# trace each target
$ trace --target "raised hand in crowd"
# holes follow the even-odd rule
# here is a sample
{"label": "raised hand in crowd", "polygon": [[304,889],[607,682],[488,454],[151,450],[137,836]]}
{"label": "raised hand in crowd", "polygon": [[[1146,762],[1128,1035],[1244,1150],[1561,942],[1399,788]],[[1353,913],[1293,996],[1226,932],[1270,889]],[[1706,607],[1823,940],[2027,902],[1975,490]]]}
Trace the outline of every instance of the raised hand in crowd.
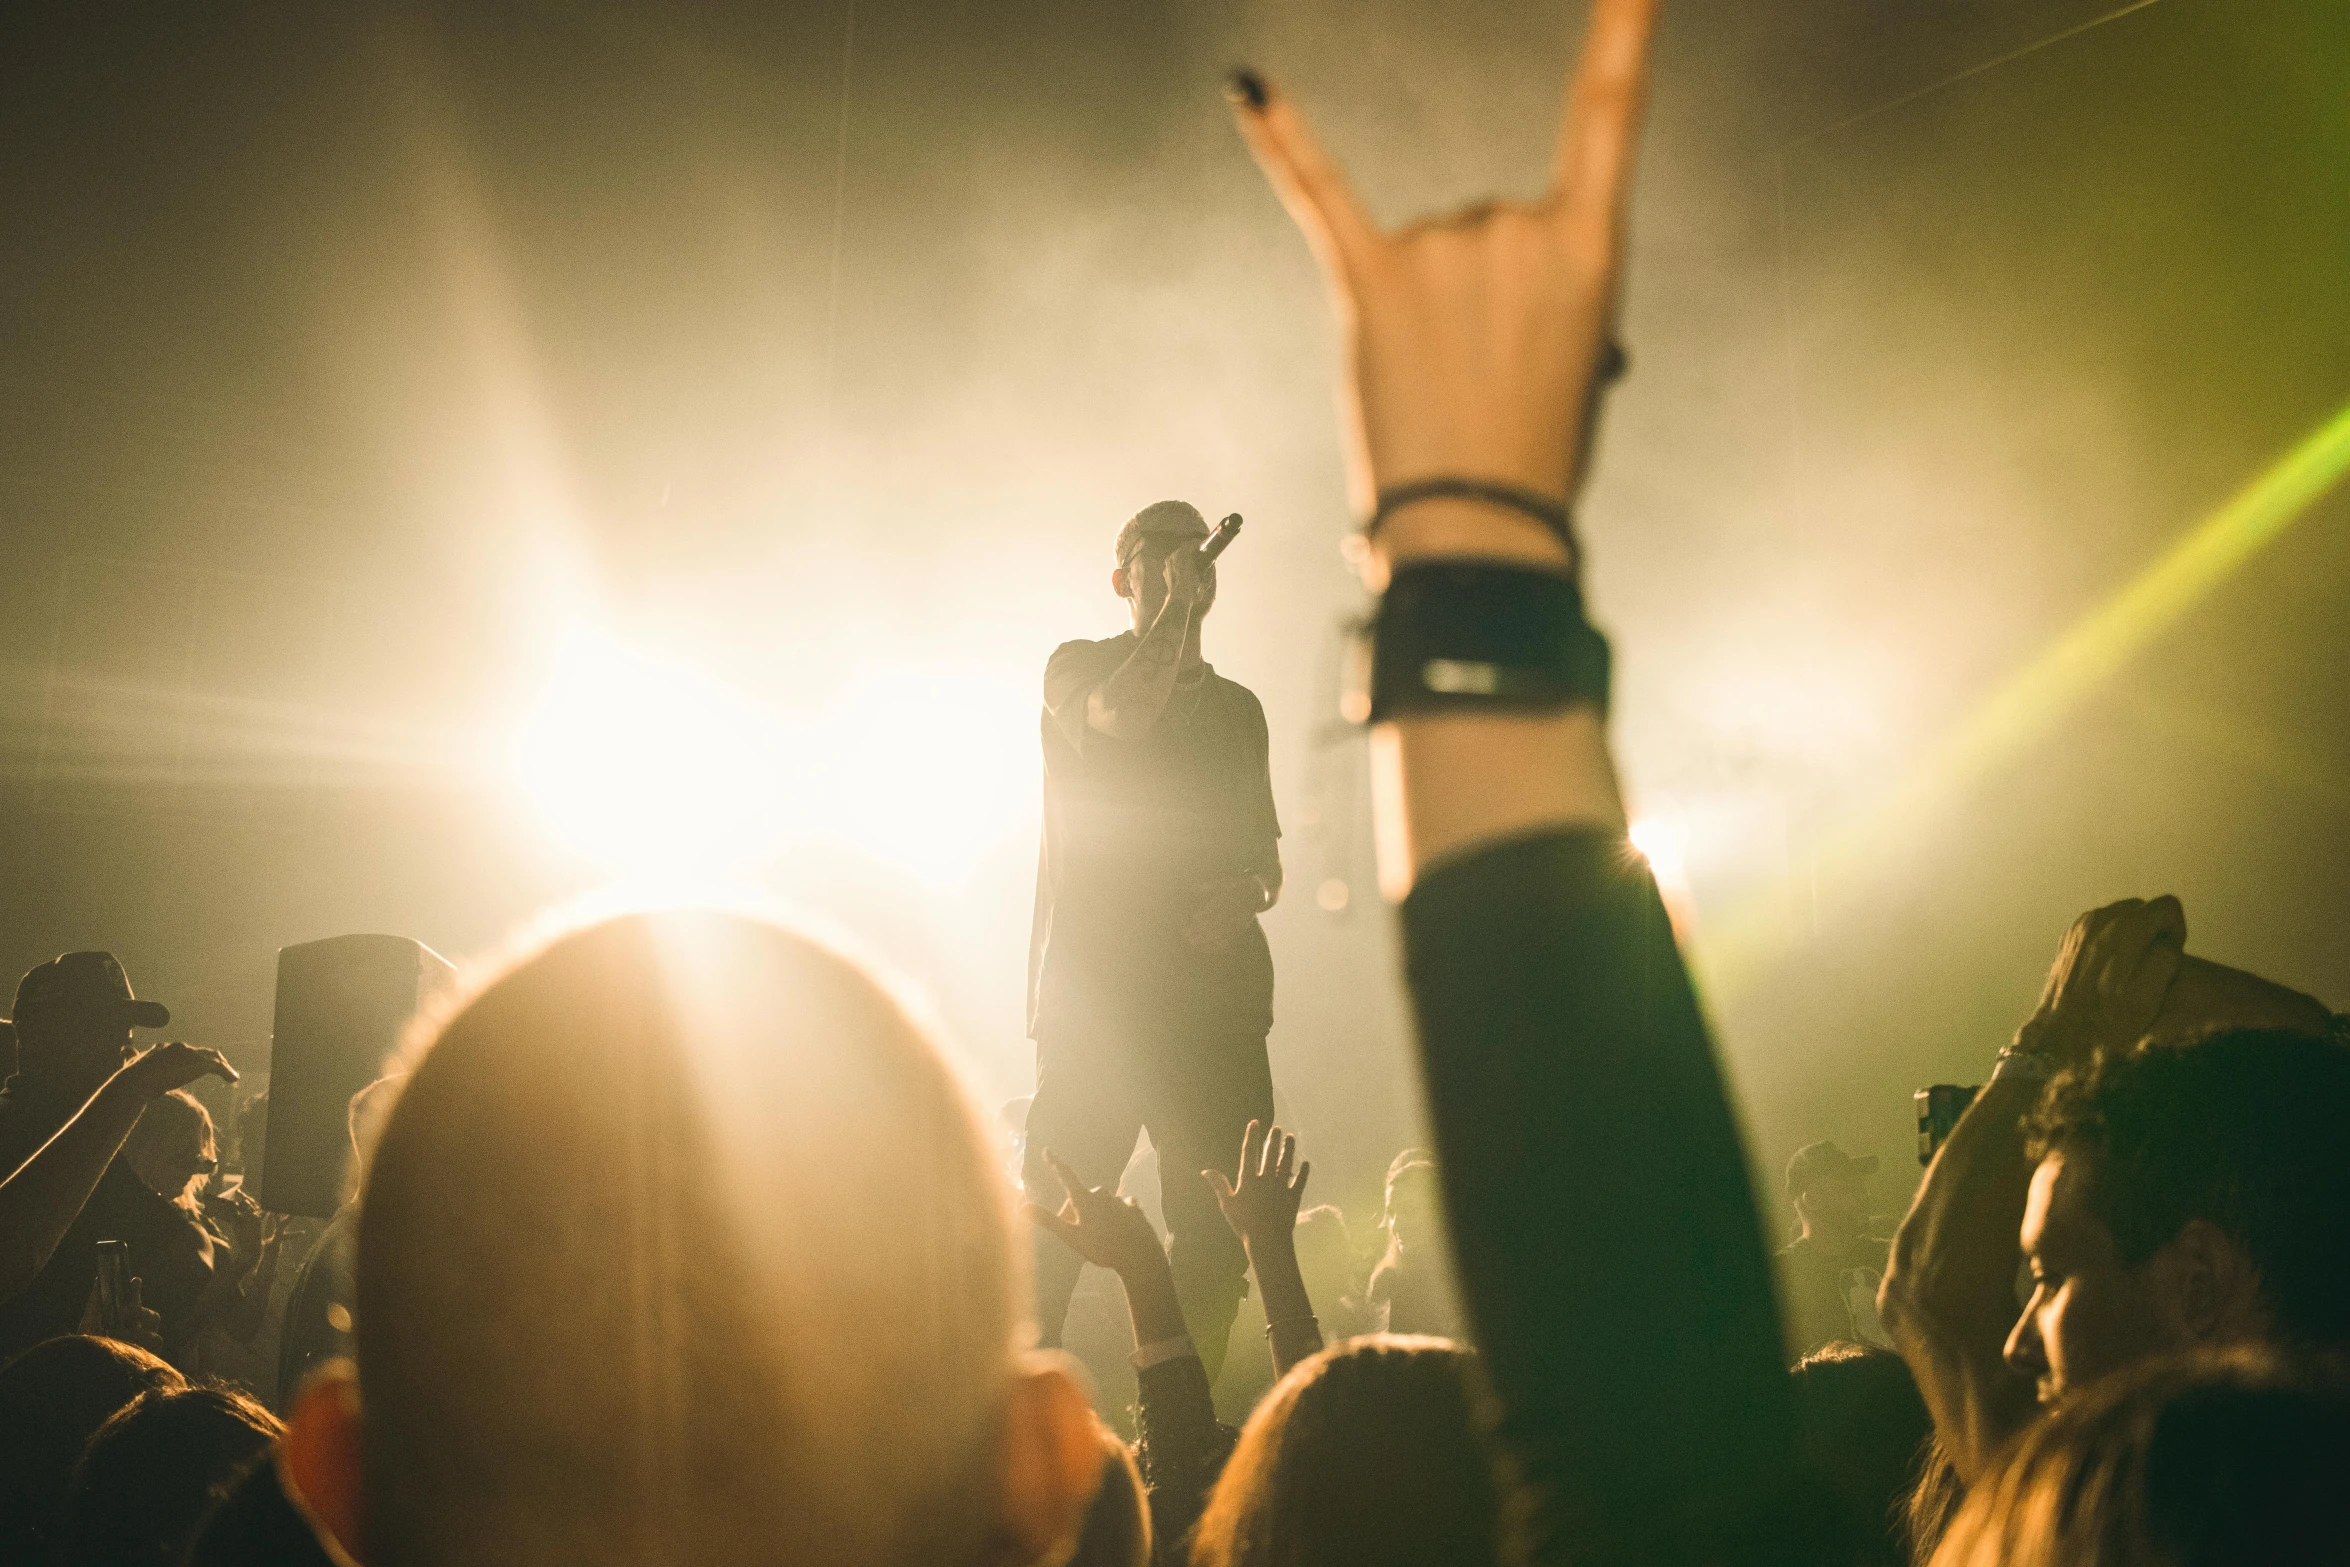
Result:
{"label": "raised hand in crowd", "polygon": [[1268,1129],[1253,1119],[1245,1129],[1235,1181],[1216,1169],[1200,1172],[1214,1191],[1222,1214],[1247,1251],[1260,1293],[1276,1377],[1323,1348],[1323,1340],[1304,1281],[1295,1246],[1296,1221],[1312,1164],[1296,1160],[1296,1138],[1276,1125]]}
{"label": "raised hand in crowd", "polygon": [[[1560,132],[1552,187],[1533,204],[1489,202],[1389,233],[1378,228],[1295,104],[1250,72],[1232,86],[1242,134],[1319,259],[1344,342],[1343,435],[1351,495],[1357,514],[1374,520],[1362,559],[1366,585],[1381,592],[1401,566],[1447,559],[1513,563],[1572,576],[1578,563],[1565,518],[1586,474],[1589,439],[1618,300],[1626,214],[1656,0],[1603,0],[1594,10]],[[1556,709],[1458,713],[1374,726],[1372,740],[1382,886],[1401,898],[1422,866],[1511,834],[1574,823],[1620,829],[1624,816],[1597,704],[1573,703]]]}
{"label": "raised hand in crowd", "polygon": [[1516,1553],[1537,1561],[1826,1560],[1804,1497],[1769,1264],[1734,1115],[1662,903],[1624,844],[1625,811],[1605,737],[1608,649],[1583,615],[1568,510],[1584,479],[1617,305],[1632,157],[1645,91],[1655,0],[1596,0],[1564,114],[1552,188],[1533,204],[1488,203],[1391,234],[1375,225],[1293,104],[1251,74],[1233,82],[1239,127],[1321,261],[1346,349],[1344,436],[1367,585],[1382,596],[1371,634],[1372,792],[1383,889],[1403,902],[1403,944],[1430,1115],[1465,1297],[1498,1409],[1497,1431],[1518,1482]]}
{"label": "raised hand in crowd", "polygon": [[1186,1562],[1188,1539],[1238,1434],[1217,1420],[1209,1378],[1185,1323],[1168,1256],[1146,1214],[1111,1188],[1091,1186],[1049,1148],[1039,1154],[1066,1196],[1057,1214],[1031,1202],[1026,1208],[1033,1222],[1059,1236],[1085,1260],[1117,1272],[1125,1291],[1137,1347],[1132,1360],[1137,1373],[1136,1452],[1150,1513],[1155,1561],[1170,1564]]}
{"label": "raised hand in crowd", "polygon": [[1136,1204],[1109,1188],[1092,1186],[1052,1150],[1042,1150],[1042,1158],[1066,1194],[1058,1213],[1031,1202],[1025,1206],[1031,1220],[1059,1237],[1085,1260],[1116,1273],[1124,1287],[1138,1347],[1189,1342],[1168,1256],[1151,1222]]}
{"label": "raised hand in crowd", "polygon": [[2032,1172],[2023,1120],[2055,1071],[2087,1062],[2098,1050],[2127,1046],[2151,1029],[2182,967],[2188,925],[2179,899],[2165,895],[2151,900],[2129,899],[2085,912],[2065,932],[2036,1006],[1979,1095],[1938,1152],[1896,1235],[1879,1298],[1880,1319],[1912,1368],[1953,1468],[1966,1485],[1978,1482],[1995,1453],[2036,1415],[2035,1388],[2006,1363],[2005,1344],[2018,1319],[2014,1283],[2019,1260],[2019,1233]]}
{"label": "raised hand in crowd", "polygon": [[125,1063],[110,1081],[108,1087],[117,1082],[143,1107],[145,1102],[164,1093],[185,1088],[208,1075],[234,1085],[240,1076],[218,1050],[175,1041],[154,1045]]}
{"label": "raised hand in crowd", "polygon": [[126,1062],[101,1084],[80,1110],[0,1184],[0,1302],[14,1296],[39,1275],[152,1100],[211,1074],[233,1084],[239,1076],[218,1051],[173,1041],[155,1046]]}
{"label": "raised hand in crowd", "polygon": [[107,1311],[100,1287],[93,1285],[84,1307],[82,1318],[75,1331],[81,1335],[109,1338],[161,1356],[166,1350],[162,1314],[144,1303],[144,1279],[134,1274],[124,1281],[123,1294],[111,1314]]}
{"label": "raised hand in crowd", "polygon": [[2127,899],[2084,913],[2065,933],[2033,1015],[2019,1029],[2014,1049],[2041,1052],[2066,1065],[2081,1061],[2099,1049],[2125,1047],[2150,1031],[2183,967],[2187,928],[2183,908],[2177,897],[2166,895],[2150,900]]}

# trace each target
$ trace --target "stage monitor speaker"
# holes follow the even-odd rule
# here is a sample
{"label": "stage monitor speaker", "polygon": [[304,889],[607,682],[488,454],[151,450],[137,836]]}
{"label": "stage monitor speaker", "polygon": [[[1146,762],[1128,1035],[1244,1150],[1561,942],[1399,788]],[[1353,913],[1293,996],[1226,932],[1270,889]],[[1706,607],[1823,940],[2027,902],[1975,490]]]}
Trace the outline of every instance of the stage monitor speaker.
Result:
{"label": "stage monitor speaker", "polygon": [[455,984],[452,965],[419,942],[398,936],[355,934],[284,947],[279,954],[260,1202],[274,1212],[325,1217],[336,1212],[347,1193],[346,1178],[353,1161],[347,1112],[353,1095],[380,1077],[415,1014]]}

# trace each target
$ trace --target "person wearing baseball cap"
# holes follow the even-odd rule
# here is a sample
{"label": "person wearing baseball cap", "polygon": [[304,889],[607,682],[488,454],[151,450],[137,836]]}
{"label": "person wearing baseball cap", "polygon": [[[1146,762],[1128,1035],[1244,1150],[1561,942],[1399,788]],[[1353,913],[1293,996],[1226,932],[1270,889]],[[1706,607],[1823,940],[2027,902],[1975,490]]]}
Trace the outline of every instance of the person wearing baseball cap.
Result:
{"label": "person wearing baseball cap", "polygon": [[17,1070],[0,1091],[0,1169],[12,1172],[0,1187],[0,1364],[42,1340],[80,1330],[90,1309],[102,1239],[126,1243],[130,1275],[140,1281],[144,1305],[159,1315],[163,1344],[171,1346],[193,1329],[195,1307],[213,1278],[213,1247],[208,1233],[188,1213],[143,1183],[118,1153],[148,1102],[209,1072],[234,1080],[235,1074],[217,1053],[176,1043],[136,1053],[131,1031],[169,1025],[167,1008],[136,996],[120,963],[110,952],[67,952],[30,970],[17,987],[14,1010]]}
{"label": "person wearing baseball cap", "polygon": [[[1273,1122],[1266,1039],[1272,1020],[1273,969],[1258,917],[1276,901],[1282,878],[1264,711],[1255,695],[1204,662],[1201,627],[1216,598],[1216,569],[1199,548],[1212,531],[1198,509],[1178,500],[1143,508],[1117,530],[1110,586],[1125,603],[1132,629],[1108,640],[1066,642],[1050,656],[1043,679],[1044,827],[1031,947],[1029,1032],[1037,1047],[1037,1088],[1026,1119],[1023,1183],[1049,1211],[1064,1200],[1044,1156],[1057,1153],[1090,1184],[1114,1186],[1145,1126],[1157,1156],[1176,1279],[1193,1341],[1212,1378],[1246,1287],[1246,1258],[1200,1172],[1233,1169],[1249,1121]],[[1059,1238],[1039,1232],[1035,1257],[1036,1318],[1045,1343],[1055,1345],[1082,1262]]]}
{"label": "person wearing baseball cap", "polygon": [[1799,1358],[1833,1341],[1886,1344],[1873,1304],[1888,1255],[1889,1241],[1868,1235],[1870,1215],[1866,1183],[1879,1164],[1873,1155],[1851,1156],[1831,1141],[1817,1141],[1797,1149],[1786,1169],[1786,1190],[1797,1217],[1800,1233],[1778,1256],[1791,1358]]}

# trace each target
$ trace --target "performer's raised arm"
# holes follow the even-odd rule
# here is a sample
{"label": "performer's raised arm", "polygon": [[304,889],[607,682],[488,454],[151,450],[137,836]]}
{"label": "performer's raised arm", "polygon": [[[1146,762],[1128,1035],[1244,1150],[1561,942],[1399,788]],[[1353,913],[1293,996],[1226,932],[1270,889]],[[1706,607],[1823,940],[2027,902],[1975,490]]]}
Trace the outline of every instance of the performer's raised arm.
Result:
{"label": "performer's raised arm", "polygon": [[1089,695],[1085,709],[1088,727],[1119,740],[1137,740],[1155,728],[1185,672],[1196,678],[1202,667],[1199,619],[1214,591],[1213,567],[1201,565],[1196,541],[1184,534],[1170,537],[1139,531],[1130,550],[1123,547],[1112,585],[1132,603],[1139,642],[1125,662]]}

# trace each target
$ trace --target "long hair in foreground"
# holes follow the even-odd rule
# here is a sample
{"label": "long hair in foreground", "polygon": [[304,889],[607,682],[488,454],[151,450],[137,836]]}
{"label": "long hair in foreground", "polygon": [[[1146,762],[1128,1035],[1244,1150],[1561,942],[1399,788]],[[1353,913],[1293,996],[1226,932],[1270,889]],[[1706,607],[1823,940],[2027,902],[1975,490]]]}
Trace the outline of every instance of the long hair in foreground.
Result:
{"label": "long hair in foreground", "polygon": [[1997,1472],[1972,1491],[1932,1559],[1933,1567],[2221,1567],[2260,1562],[2278,1567],[2350,1561],[2350,1388],[2331,1367],[2302,1366],[2255,1351],[2237,1350],[2160,1359],[2100,1381],[2049,1413],[2026,1434]]}
{"label": "long hair in foreground", "polygon": [[896,1563],[962,1559],[980,1526],[1024,1288],[1011,1235],[1010,1197],[968,1100],[928,1033],[867,969],[803,934],[735,913],[626,914],[558,936],[477,990],[420,1056],[376,1150],[362,1200],[355,1315],[370,1567],[492,1563]]}

